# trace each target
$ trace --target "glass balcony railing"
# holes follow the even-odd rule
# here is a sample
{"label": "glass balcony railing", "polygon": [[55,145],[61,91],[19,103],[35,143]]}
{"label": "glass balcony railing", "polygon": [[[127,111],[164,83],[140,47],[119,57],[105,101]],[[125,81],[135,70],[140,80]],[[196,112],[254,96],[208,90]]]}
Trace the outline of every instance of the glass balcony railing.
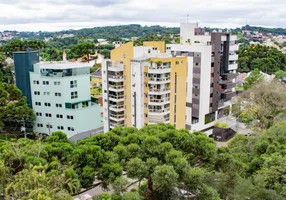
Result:
{"label": "glass balcony railing", "polygon": [[164,77],[160,78],[154,77],[149,77],[149,81],[154,81],[161,82],[166,81],[170,81],[170,77]]}
{"label": "glass balcony railing", "polygon": [[165,98],[163,99],[149,99],[149,102],[156,103],[162,103],[170,101],[170,98]]}
{"label": "glass balcony railing", "polygon": [[124,99],[124,95],[109,95],[109,98],[118,99]]}
{"label": "glass balcony railing", "polygon": [[170,91],[170,88],[158,88],[160,89],[156,88],[149,88],[149,92],[161,92]]}
{"label": "glass balcony railing", "polygon": [[116,89],[124,89],[124,85],[109,85],[109,88]]}

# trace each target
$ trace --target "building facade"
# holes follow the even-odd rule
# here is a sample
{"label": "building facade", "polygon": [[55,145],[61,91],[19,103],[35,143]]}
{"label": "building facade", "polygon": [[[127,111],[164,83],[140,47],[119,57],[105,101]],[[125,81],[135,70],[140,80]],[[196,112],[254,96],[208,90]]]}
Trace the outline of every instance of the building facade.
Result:
{"label": "building facade", "polygon": [[103,130],[103,126],[100,106],[90,95],[90,67],[88,64],[76,63],[38,63],[33,65],[33,69],[29,74],[30,78],[31,94],[33,109],[37,117],[34,127],[34,131],[40,133],[49,134],[56,131],[64,131],[71,140],[78,140],[95,134]]}
{"label": "building facade", "polygon": [[104,95],[104,130],[105,132],[117,126],[134,127],[140,128],[144,125],[158,123],[160,122],[173,124],[178,128],[185,128],[191,131],[200,130],[206,130],[214,125],[215,121],[231,111],[231,100],[235,93],[235,83],[237,64],[236,65],[237,56],[234,52],[239,49],[235,42],[236,37],[226,33],[205,33],[204,29],[200,28],[195,24],[186,23],[181,25],[181,44],[167,44],[165,52],[165,42],[146,42],[141,46],[134,47],[132,42],[124,44],[111,51],[111,59],[106,61],[103,65],[102,70],[103,87]]}
{"label": "building facade", "polygon": [[24,51],[26,52],[15,52],[13,53],[14,61],[14,65],[16,80],[16,85],[22,92],[23,96],[27,96],[27,103],[31,108],[32,106],[31,90],[30,83],[30,72],[33,72],[34,69],[32,65],[39,62],[39,52],[37,51],[32,51],[34,52],[28,51]]}

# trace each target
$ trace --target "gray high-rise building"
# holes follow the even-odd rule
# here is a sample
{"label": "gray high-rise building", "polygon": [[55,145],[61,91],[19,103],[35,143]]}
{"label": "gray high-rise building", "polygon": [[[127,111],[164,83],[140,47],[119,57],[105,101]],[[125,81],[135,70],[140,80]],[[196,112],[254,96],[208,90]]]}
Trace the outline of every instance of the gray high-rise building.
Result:
{"label": "gray high-rise building", "polygon": [[29,72],[33,72],[34,69],[32,65],[39,62],[39,52],[37,51],[27,51],[29,50],[22,52],[14,52],[13,54],[14,60],[14,64],[16,80],[16,86],[22,91],[22,95],[27,97],[27,102],[30,107],[32,107],[31,89],[30,82],[30,76]]}

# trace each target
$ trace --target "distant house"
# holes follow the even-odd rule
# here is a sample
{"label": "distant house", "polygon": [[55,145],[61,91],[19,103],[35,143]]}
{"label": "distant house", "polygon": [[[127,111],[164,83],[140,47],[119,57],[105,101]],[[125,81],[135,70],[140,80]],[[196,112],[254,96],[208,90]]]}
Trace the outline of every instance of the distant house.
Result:
{"label": "distant house", "polygon": [[93,87],[102,87],[102,72],[100,67],[98,70],[92,73],[91,74],[91,82]]}

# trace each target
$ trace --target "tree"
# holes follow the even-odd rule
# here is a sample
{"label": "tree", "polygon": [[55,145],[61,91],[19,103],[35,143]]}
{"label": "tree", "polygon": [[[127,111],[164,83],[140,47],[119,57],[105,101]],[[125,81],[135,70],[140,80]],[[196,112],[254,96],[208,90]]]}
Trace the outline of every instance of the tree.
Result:
{"label": "tree", "polygon": [[238,51],[239,57],[238,62],[238,71],[241,72],[249,72],[255,69],[256,68],[260,71],[265,72],[263,73],[274,74],[276,71],[281,70],[286,70],[286,55],[277,49],[276,48],[259,45],[253,46],[255,45],[251,45],[241,49]]}
{"label": "tree", "polygon": [[2,53],[0,51],[0,81],[3,82],[11,84],[13,84],[14,80],[13,79],[13,73],[12,73],[14,66],[12,65],[8,65],[8,63],[6,61],[6,56]]}
{"label": "tree", "polygon": [[24,121],[23,120],[24,118],[26,126],[32,127],[35,117],[34,113],[32,109],[28,107],[26,100],[26,97],[21,96],[21,91],[14,85],[1,82],[0,83],[0,116],[0,129],[11,130],[15,131],[16,127],[15,126],[15,122],[18,126],[18,131],[20,130],[20,123]]}
{"label": "tree", "polygon": [[126,193],[123,195],[122,200],[141,200],[141,198],[138,192],[129,192],[127,193]]}
{"label": "tree", "polygon": [[29,170],[25,169],[14,176],[14,180],[6,187],[5,193],[6,199],[33,199],[36,197],[39,199],[59,199],[57,200],[69,199],[71,200],[72,198],[63,187],[57,187],[57,185],[50,184],[50,180],[44,171],[43,167],[39,167],[37,168],[35,167]]}
{"label": "tree", "polygon": [[248,90],[243,93],[240,97],[240,107],[242,108],[240,116],[243,118],[251,119],[250,122],[254,122],[253,127],[261,129],[266,129],[272,126],[274,122],[276,116],[277,116],[281,113],[285,112],[286,104],[285,97],[286,99],[286,89],[284,84],[278,81],[274,80],[270,83],[266,83],[268,82],[257,84]]}
{"label": "tree", "polygon": [[263,75],[260,72],[257,68],[253,70],[250,74],[245,80],[244,85],[243,83],[244,90],[246,90],[250,88],[254,85],[263,81],[264,79]]}
{"label": "tree", "polygon": [[120,195],[127,191],[129,183],[129,182],[126,178],[122,177],[120,177],[116,179],[112,184],[112,188],[114,189],[114,193]]}
{"label": "tree", "polygon": [[80,179],[82,186],[82,187],[86,188],[92,185],[95,177],[95,171],[92,167],[86,166],[85,166],[82,171],[81,180]]}

